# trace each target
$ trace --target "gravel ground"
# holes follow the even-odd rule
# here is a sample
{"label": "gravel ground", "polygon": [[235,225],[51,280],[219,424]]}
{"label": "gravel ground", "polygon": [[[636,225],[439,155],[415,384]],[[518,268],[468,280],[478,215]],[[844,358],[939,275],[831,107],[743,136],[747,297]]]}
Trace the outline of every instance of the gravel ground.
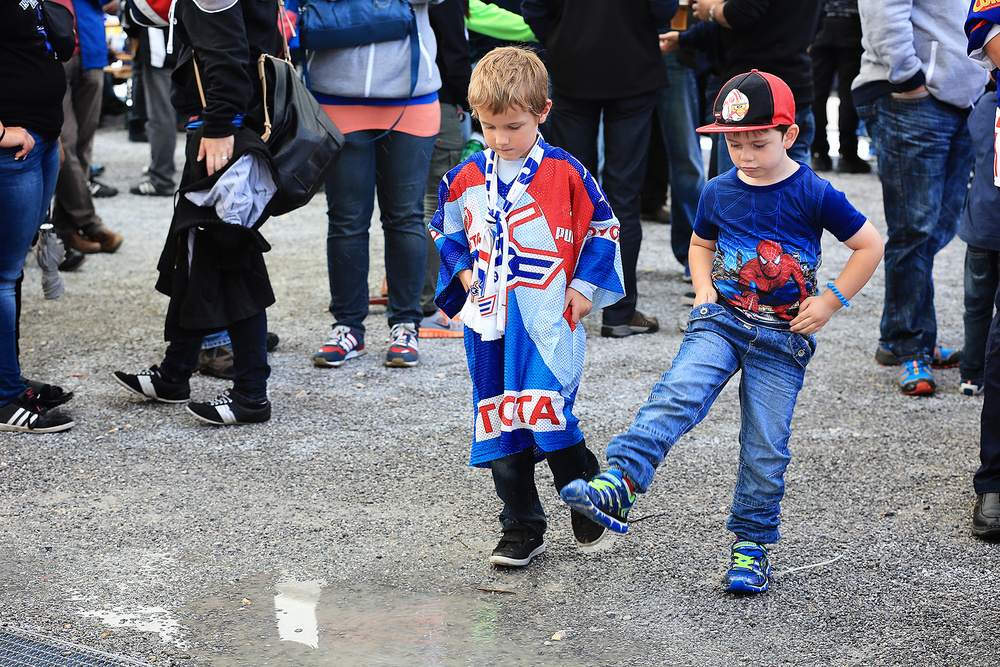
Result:
{"label": "gravel ground", "polygon": [[[102,129],[94,154],[121,195],[97,201],[106,225],[126,238],[117,254],[91,256],[79,271],[66,275],[67,294],[45,302],[33,259],[26,266],[21,358],[25,373],[77,392],[67,407],[78,426],[53,436],[0,433],[0,623],[156,665],[732,665],[996,665],[1000,649],[996,607],[998,545],[976,541],[969,533],[981,400],[959,394],[957,368],[938,372],[939,391],[931,397],[903,397],[896,387],[894,370],[873,363],[882,298],[882,272],[823,330],[795,416],[781,541],[773,550],[774,585],[765,596],[737,599],[721,591],[731,537],[724,527],[734,479],[739,422],[735,386],[726,389],[705,421],[677,445],[634,511],[634,528],[586,553],[574,545],[567,516],[542,465],[537,474],[550,521],[547,552],[522,571],[496,570],[484,560],[496,542],[498,505],[488,471],[467,468],[470,388],[460,341],[424,340],[420,367],[388,370],[380,364],[388,331],[382,307],[372,307],[367,355],[338,369],[315,369],[309,358],[329,332],[324,199],[264,226],[277,304],[269,310],[269,328],[282,338],[271,358],[273,417],[266,425],[218,428],[199,423],[179,406],[143,402],[111,381],[113,369],[138,371],[161,359],[165,298],[153,291],[155,262],[170,218],[170,201],[128,195],[147,157],[147,145],[127,143],[124,130]],[[614,341],[598,337],[599,316],[585,321],[591,342],[577,408],[589,443],[602,459],[606,441],[626,428],[680,345],[685,283],[669,249],[669,227],[649,222],[640,259],[640,307],[663,324],[658,334]],[[940,343],[961,347],[963,244],[957,239],[939,255],[935,273]],[[877,176],[830,176],[885,233]],[[846,251],[828,236],[824,284],[846,261]],[[210,399],[226,384],[200,375],[193,379],[193,397]],[[372,236],[372,292],[381,283],[383,240]]]}

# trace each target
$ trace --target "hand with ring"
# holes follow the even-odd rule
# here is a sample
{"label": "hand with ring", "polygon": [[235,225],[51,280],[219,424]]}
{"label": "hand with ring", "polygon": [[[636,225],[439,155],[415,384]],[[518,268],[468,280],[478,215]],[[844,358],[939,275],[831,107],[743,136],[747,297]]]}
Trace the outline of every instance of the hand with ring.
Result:
{"label": "hand with ring", "polygon": [[213,138],[203,137],[200,143],[198,157],[198,161],[204,160],[206,164],[206,170],[209,176],[224,168],[227,164],[234,147],[234,137],[231,135],[227,137]]}

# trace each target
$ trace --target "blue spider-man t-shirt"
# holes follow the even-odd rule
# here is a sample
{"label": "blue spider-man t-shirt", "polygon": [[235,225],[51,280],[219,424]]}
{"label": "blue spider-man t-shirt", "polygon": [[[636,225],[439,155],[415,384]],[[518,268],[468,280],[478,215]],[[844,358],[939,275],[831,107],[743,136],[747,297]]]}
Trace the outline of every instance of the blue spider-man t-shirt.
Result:
{"label": "blue spider-man t-shirt", "polygon": [[736,168],[708,183],[701,194],[694,230],[699,237],[717,242],[712,277],[721,301],[752,322],[776,328],[787,328],[789,321],[796,316],[801,301],[816,294],[816,274],[822,260],[821,236],[825,228],[843,243],[858,232],[867,219],[847,201],[846,196],[803,164],[793,175],[781,182],[767,186],[748,185],[739,179]]}

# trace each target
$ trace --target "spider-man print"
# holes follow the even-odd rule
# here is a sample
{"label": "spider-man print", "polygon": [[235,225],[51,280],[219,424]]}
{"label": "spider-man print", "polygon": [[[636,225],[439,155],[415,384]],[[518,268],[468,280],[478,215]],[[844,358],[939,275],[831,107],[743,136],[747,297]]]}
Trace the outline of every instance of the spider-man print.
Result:
{"label": "spider-man print", "polygon": [[761,298],[765,300],[790,281],[794,281],[799,291],[799,298],[798,302],[775,305],[772,310],[775,315],[785,320],[793,319],[788,310],[797,308],[800,302],[808,297],[807,282],[801,267],[792,255],[784,253],[781,244],[772,240],[761,240],[757,246],[757,257],[746,262],[740,270],[737,284],[742,290],[732,298],[732,303],[752,312],[759,312]]}

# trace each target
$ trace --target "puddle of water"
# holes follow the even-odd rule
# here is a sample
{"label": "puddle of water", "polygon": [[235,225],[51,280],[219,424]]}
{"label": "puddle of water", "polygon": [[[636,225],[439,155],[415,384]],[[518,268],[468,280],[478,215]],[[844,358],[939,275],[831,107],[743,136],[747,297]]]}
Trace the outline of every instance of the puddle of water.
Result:
{"label": "puddle of water", "polygon": [[[245,666],[251,664],[261,667],[371,665],[441,665],[494,664],[500,655],[509,664],[536,664],[540,647],[504,635],[498,630],[499,604],[495,598],[457,595],[429,595],[379,587],[344,585],[328,586],[322,581],[285,581],[272,584],[273,604],[265,604],[269,596],[241,593],[252,602],[237,609],[230,599],[214,598],[192,609],[210,626],[188,628],[194,644],[214,644],[218,651],[210,655],[213,667]],[[220,643],[209,639],[221,629],[226,640]]]}

